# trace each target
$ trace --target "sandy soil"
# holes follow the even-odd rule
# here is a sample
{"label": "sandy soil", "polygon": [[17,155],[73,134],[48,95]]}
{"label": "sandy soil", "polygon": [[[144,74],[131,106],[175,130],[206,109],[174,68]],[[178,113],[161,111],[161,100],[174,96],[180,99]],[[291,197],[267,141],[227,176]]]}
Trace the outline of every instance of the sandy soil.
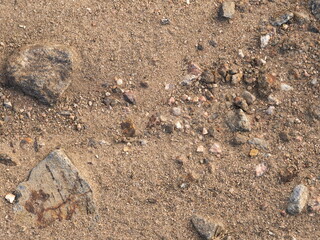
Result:
{"label": "sandy soil", "polygon": [[[314,32],[320,25],[311,13],[307,1],[292,0],[288,1],[237,1],[237,9],[234,19],[229,21],[218,18],[220,1],[193,1],[188,5],[183,0],[133,0],[129,1],[121,0],[63,0],[0,0],[0,63],[2,67],[0,90],[2,101],[8,100],[13,104],[13,109],[0,106],[1,133],[0,138],[0,153],[9,154],[18,165],[11,167],[0,165],[0,196],[4,196],[28,176],[28,172],[53,149],[62,147],[82,174],[92,185],[98,210],[94,216],[78,216],[69,221],[58,222],[44,229],[30,228],[28,223],[15,223],[12,206],[3,199],[0,203],[0,239],[200,239],[190,221],[191,215],[198,214],[220,219],[225,225],[234,239],[320,239],[319,214],[305,211],[295,217],[284,213],[291,191],[295,185],[302,183],[308,187],[312,198],[319,196],[320,162],[319,121],[310,112],[320,104],[319,94],[320,84],[311,84],[312,79],[319,79],[320,59],[319,33]],[[268,141],[271,150],[262,151],[255,157],[249,157],[250,144],[235,146],[230,143],[235,134],[226,126],[225,115],[232,110],[228,96],[252,89],[250,84],[241,83],[234,86],[227,83],[218,83],[214,92],[214,99],[203,104],[181,101],[183,93],[193,97],[202,95],[194,88],[185,87],[180,84],[190,60],[203,68],[215,68],[224,63],[243,69],[249,69],[252,58],[266,58],[264,69],[294,88],[290,91],[278,92],[279,103],[272,116],[264,113],[270,104],[265,99],[257,98],[252,116],[252,131],[242,135],[248,138],[258,137]],[[6,85],[4,68],[8,57],[17,49],[23,45],[37,42],[52,42],[70,45],[77,49],[81,58],[81,68],[61,100],[55,107],[50,108]],[[292,22],[285,27],[274,28],[276,32],[266,49],[260,49],[260,35],[270,30],[269,19],[287,12],[299,11],[309,14],[310,21],[304,24]],[[150,117],[157,114],[173,123],[178,121],[191,127],[185,131],[175,130],[170,134],[164,132],[161,126],[147,128]],[[124,83],[119,88],[133,91],[137,105],[126,104],[123,99],[111,91],[112,86],[116,86],[116,79],[122,79]],[[135,123],[137,134],[127,143],[117,141],[122,137],[121,122],[129,118]],[[290,181],[282,182],[278,175],[292,165],[297,173]],[[102,102],[108,91],[120,101],[111,109]],[[255,167],[262,162],[268,163],[268,170],[262,177],[255,177]],[[208,150],[214,142],[221,144],[222,154],[210,154]],[[173,106],[179,106],[182,110],[181,116],[172,116],[171,111]],[[213,137],[202,134],[199,128],[215,129]],[[289,137],[289,142],[281,141],[278,135],[285,131]],[[33,143],[21,145],[21,140],[27,137],[31,138]],[[195,152],[200,144],[206,148],[204,153]],[[170,25],[159,24],[164,17],[170,20]],[[38,152],[34,150],[34,141],[42,144]],[[168,103],[171,96],[177,100],[171,107]],[[73,117],[61,115],[61,111],[69,111]],[[149,88],[141,87],[140,82],[148,82]],[[215,48],[209,44],[209,40],[217,42]],[[240,48],[246,57],[241,58],[238,53]],[[198,44],[203,45],[203,50],[196,49]],[[146,140],[146,145],[139,144],[141,139]],[[214,114],[217,118],[209,118]]]}

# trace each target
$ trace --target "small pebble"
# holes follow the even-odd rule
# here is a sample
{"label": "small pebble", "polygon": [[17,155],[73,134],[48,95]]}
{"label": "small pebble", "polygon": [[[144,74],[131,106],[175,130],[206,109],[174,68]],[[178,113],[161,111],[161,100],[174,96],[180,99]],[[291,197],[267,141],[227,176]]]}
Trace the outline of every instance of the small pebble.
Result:
{"label": "small pebble", "polygon": [[273,106],[269,106],[267,110],[266,111],[267,114],[269,115],[273,115],[275,110],[275,107]]}
{"label": "small pebble", "polygon": [[283,91],[290,91],[294,88],[284,83],[283,82],[280,86],[280,89]]}
{"label": "small pebble", "polygon": [[203,153],[205,150],[204,146],[200,145],[201,146],[198,146],[196,151],[199,153]]}
{"label": "small pebble", "polygon": [[251,149],[249,153],[250,158],[251,157],[254,157],[258,155],[259,154],[259,150],[257,149]]}
{"label": "small pebble", "polygon": [[268,168],[266,163],[261,163],[256,166],[256,171],[255,169],[256,173],[256,176],[259,177],[263,176],[267,170]]}
{"label": "small pebble", "polygon": [[16,196],[14,194],[10,193],[6,195],[5,198],[8,202],[12,204],[14,201]]}
{"label": "small pebble", "polygon": [[264,35],[260,37],[260,44],[261,48],[265,48],[268,44],[270,39],[271,38],[269,34],[265,35]]}
{"label": "small pebble", "polygon": [[179,107],[175,107],[173,108],[172,109],[172,114],[175,116],[180,116],[182,111],[181,112],[181,108]]}
{"label": "small pebble", "polygon": [[212,153],[216,153],[214,154],[222,153],[221,145],[219,143],[215,143],[210,147],[209,152]]}
{"label": "small pebble", "polygon": [[233,17],[235,13],[235,2],[231,1],[224,1],[222,4],[222,16],[229,19],[233,18]]}
{"label": "small pebble", "polygon": [[295,215],[302,212],[307,203],[309,195],[309,191],[307,187],[301,184],[296,186],[295,186],[290,197],[289,202],[287,209],[287,212],[292,215]]}

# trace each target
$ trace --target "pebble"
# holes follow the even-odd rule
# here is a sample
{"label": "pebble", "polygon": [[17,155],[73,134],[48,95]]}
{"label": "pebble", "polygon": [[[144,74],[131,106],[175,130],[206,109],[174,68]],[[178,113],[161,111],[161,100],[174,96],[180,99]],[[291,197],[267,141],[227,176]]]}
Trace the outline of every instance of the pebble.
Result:
{"label": "pebble", "polygon": [[175,123],[175,124],[176,129],[180,129],[178,130],[183,129],[183,126],[182,125],[179,121]]}
{"label": "pebble", "polygon": [[244,113],[242,109],[237,109],[239,110],[235,113],[229,114],[229,116],[227,116],[227,124],[232,131],[237,131],[250,132],[251,130],[251,122],[249,116],[248,116]]}
{"label": "pebble", "polygon": [[309,195],[309,191],[307,187],[301,184],[296,186],[295,186],[290,197],[288,206],[287,207],[287,212],[292,215],[295,215],[302,212],[307,203]]}
{"label": "pebble", "polygon": [[256,98],[253,94],[248,91],[244,91],[242,94],[242,96],[250,106],[252,104],[255,102]]}
{"label": "pebble", "polygon": [[134,124],[132,120],[130,119],[126,119],[128,120],[123,121],[120,126],[121,126],[122,132],[124,136],[129,137],[134,137],[136,132],[136,129]]}
{"label": "pebble", "polygon": [[219,143],[215,143],[210,147],[209,152],[212,153],[216,153],[214,154],[222,153],[221,145]]}
{"label": "pebble", "polygon": [[231,1],[224,1],[222,4],[222,16],[229,19],[233,18],[233,17],[235,13],[235,2]]}
{"label": "pebble", "polygon": [[205,150],[204,146],[203,145],[199,145],[201,146],[198,146],[196,151],[199,153],[203,153]]}
{"label": "pebble", "polygon": [[6,100],[3,102],[3,106],[7,108],[12,108],[12,103],[10,101]]}
{"label": "pebble", "polygon": [[265,48],[268,44],[271,37],[270,34],[267,34],[260,37],[260,44],[261,48]]}
{"label": "pebble", "polygon": [[134,105],[136,104],[136,100],[134,95],[133,92],[129,91],[126,91],[123,95],[125,101],[129,103]]}
{"label": "pebble", "polygon": [[270,104],[279,105],[281,103],[280,100],[278,100],[275,96],[271,95],[268,96],[268,101]]}
{"label": "pebble", "polygon": [[259,150],[257,149],[251,149],[249,153],[250,158],[251,157],[254,157],[258,155],[259,154]]}
{"label": "pebble", "polygon": [[194,227],[202,238],[206,240],[223,239],[225,239],[226,233],[224,226],[220,223],[216,221],[213,221],[207,218],[205,218],[201,216],[194,216],[190,219]]}
{"label": "pebble", "polygon": [[118,85],[122,85],[123,84],[123,80],[121,79],[116,79],[116,84]]}
{"label": "pebble", "polygon": [[232,144],[235,145],[242,145],[246,143],[248,139],[247,138],[247,137],[238,133],[237,133],[232,140]]}
{"label": "pebble", "polygon": [[6,195],[5,198],[8,202],[12,204],[14,201],[16,197],[14,194],[10,193]]}
{"label": "pebble", "polygon": [[172,114],[175,116],[180,116],[182,111],[181,112],[181,108],[179,107],[173,107],[172,110]]}
{"label": "pebble", "polygon": [[275,26],[280,26],[286,23],[291,20],[294,16],[294,14],[292,13],[287,13],[279,17],[270,23]]}
{"label": "pebble", "polygon": [[280,85],[280,89],[283,91],[290,91],[294,88],[292,87],[287,84],[283,83]]}
{"label": "pebble", "polygon": [[255,170],[257,178],[258,177],[260,177],[264,175],[268,168],[266,163],[261,163],[257,165]]}
{"label": "pebble", "polygon": [[249,140],[248,139],[248,143],[252,145],[254,145],[259,148],[263,150],[269,150],[269,146],[268,142],[262,139],[258,138],[253,138]]}
{"label": "pebble", "polygon": [[0,163],[5,165],[8,166],[15,166],[17,165],[12,159],[9,155],[5,154],[0,154]]}
{"label": "pebble", "polygon": [[269,115],[273,115],[275,110],[275,107],[273,106],[269,106],[267,110],[266,111],[267,114]]}
{"label": "pebble", "polygon": [[170,20],[168,18],[164,18],[160,20],[160,24],[163,25],[169,25],[170,24]]}

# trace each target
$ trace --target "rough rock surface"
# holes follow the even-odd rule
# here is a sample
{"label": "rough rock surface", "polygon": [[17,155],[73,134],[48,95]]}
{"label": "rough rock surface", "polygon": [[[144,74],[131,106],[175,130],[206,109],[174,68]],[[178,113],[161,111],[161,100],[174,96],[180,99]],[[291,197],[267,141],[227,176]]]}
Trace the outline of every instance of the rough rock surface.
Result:
{"label": "rough rock surface", "polygon": [[294,188],[289,200],[289,203],[287,209],[288,213],[294,215],[302,212],[303,209],[306,205],[308,200],[309,192],[307,187],[301,184],[299,185],[298,185]]}
{"label": "rough rock surface", "polygon": [[233,17],[235,13],[235,2],[231,1],[226,1],[222,3],[222,16],[226,18],[233,18]]}
{"label": "rough rock surface", "polygon": [[201,237],[207,240],[223,239],[227,239],[227,236],[223,225],[219,223],[214,222],[202,217],[198,216],[193,216],[191,220],[192,223],[195,228]]}
{"label": "rough rock surface", "polygon": [[65,46],[52,44],[46,45],[35,44],[33,45],[27,45],[11,56],[8,61],[7,68],[8,81],[10,85],[18,87],[25,93],[39,99],[43,103],[51,105],[56,103],[59,97],[61,96],[71,83],[71,77],[75,67],[76,57],[74,51]]}
{"label": "rough rock surface", "polygon": [[232,112],[227,115],[227,120],[226,118],[227,124],[232,131],[239,131],[246,132],[251,131],[251,125],[250,118],[240,109],[238,109],[236,113],[234,113]]}
{"label": "rough rock surface", "polygon": [[320,20],[320,0],[311,0],[311,10],[315,17],[319,20]]}
{"label": "rough rock surface", "polygon": [[78,212],[84,214],[94,213],[95,209],[93,200],[92,191],[89,185],[79,174],[77,170],[62,150],[56,150],[52,152],[42,161],[35,167],[31,171],[27,181],[20,183],[17,188],[15,193],[17,200],[15,204],[14,209],[18,219],[22,221],[27,221],[39,226],[44,227],[56,220],[69,220]]}

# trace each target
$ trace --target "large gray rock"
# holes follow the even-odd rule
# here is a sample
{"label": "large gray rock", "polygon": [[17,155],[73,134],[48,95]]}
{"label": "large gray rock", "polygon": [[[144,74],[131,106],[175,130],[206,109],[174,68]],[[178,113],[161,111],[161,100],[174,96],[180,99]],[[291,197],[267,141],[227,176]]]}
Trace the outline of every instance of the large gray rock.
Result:
{"label": "large gray rock", "polygon": [[200,216],[194,216],[190,219],[193,225],[201,237],[207,240],[213,240],[218,239],[216,240],[228,239],[228,237],[226,231],[224,227],[221,223],[216,222]]}
{"label": "large gray rock", "polygon": [[312,0],[310,1],[311,5],[311,10],[314,16],[319,20],[320,20],[320,0]]}
{"label": "large gray rock", "polygon": [[68,87],[70,85],[72,74],[76,66],[76,55],[74,51],[67,47],[62,45],[49,44],[45,45],[36,44],[34,45],[28,45],[22,48],[11,56],[8,61],[7,68],[8,83],[21,89],[25,93],[39,99],[43,103],[51,105],[55,104],[59,98]]}
{"label": "large gray rock", "polygon": [[302,211],[306,205],[308,200],[309,192],[307,187],[301,184],[299,185],[298,185],[294,188],[289,200],[289,203],[287,207],[287,212],[290,214],[294,215],[302,212]]}
{"label": "large gray rock", "polygon": [[52,152],[42,161],[35,167],[31,171],[27,181],[20,183],[15,191],[16,199],[17,199],[14,208],[17,219],[23,222],[29,222],[34,225],[44,227],[50,224],[56,220],[71,220],[76,213],[89,214],[94,213],[95,209],[92,190],[89,185],[79,174],[79,173],[68,157],[66,156],[62,150],[56,150]]}

